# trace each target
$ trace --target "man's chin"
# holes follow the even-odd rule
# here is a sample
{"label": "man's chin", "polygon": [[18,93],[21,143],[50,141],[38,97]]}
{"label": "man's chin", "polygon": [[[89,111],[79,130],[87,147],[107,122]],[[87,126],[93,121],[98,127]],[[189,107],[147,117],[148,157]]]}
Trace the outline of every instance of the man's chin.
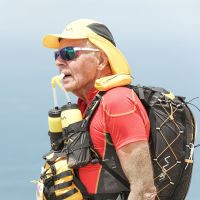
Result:
{"label": "man's chin", "polygon": [[72,91],[76,89],[74,85],[70,84],[63,84],[63,86],[65,90],[65,91],[74,92]]}

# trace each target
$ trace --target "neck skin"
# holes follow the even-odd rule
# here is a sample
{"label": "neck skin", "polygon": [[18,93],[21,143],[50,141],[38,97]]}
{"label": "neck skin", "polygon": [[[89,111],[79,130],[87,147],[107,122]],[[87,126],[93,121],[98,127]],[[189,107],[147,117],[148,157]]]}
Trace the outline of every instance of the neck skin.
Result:
{"label": "neck skin", "polygon": [[88,103],[88,92],[92,89],[94,88],[95,82],[96,80],[106,76],[112,75],[112,72],[109,65],[107,65],[107,66],[100,70],[98,70],[97,74],[94,80],[85,87],[80,90],[74,91],[73,90],[73,94],[74,94],[81,99],[87,103]]}

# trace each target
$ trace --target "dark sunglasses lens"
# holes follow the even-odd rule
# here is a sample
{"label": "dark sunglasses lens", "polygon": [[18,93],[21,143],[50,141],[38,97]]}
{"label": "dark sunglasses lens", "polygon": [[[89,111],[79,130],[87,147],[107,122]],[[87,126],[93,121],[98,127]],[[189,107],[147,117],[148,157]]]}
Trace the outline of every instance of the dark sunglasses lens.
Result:
{"label": "dark sunglasses lens", "polygon": [[60,50],[60,55],[63,60],[71,60],[75,58],[76,54],[73,48],[71,47],[66,47],[68,48],[64,48]]}
{"label": "dark sunglasses lens", "polygon": [[57,61],[57,57],[58,58],[60,54],[59,51],[58,51],[54,52],[55,61],[56,59]]}

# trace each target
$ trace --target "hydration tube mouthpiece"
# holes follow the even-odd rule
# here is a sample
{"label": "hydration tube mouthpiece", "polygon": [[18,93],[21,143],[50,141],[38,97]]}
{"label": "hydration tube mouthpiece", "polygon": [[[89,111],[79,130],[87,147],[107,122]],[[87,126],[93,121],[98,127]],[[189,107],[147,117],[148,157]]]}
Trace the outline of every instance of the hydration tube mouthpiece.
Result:
{"label": "hydration tube mouthpiece", "polygon": [[58,108],[58,104],[56,90],[56,84],[58,85],[65,94],[67,101],[68,104],[72,103],[71,102],[71,100],[67,92],[66,90],[65,92],[65,90],[61,82],[61,81],[65,75],[66,74],[62,73],[59,75],[55,76],[51,79],[51,83],[53,91],[53,95],[54,105],[55,108]]}
{"label": "hydration tube mouthpiece", "polygon": [[63,88],[62,87],[62,86],[60,82],[60,80],[64,77],[64,73],[59,74],[61,75],[54,76],[51,80],[51,84],[54,89],[56,86],[56,84],[60,86],[59,87]]}

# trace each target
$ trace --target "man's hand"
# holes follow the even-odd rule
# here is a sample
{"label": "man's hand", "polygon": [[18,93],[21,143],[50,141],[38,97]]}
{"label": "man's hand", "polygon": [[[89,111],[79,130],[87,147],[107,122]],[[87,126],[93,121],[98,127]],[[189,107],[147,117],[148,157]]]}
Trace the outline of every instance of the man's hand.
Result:
{"label": "man's hand", "polygon": [[130,190],[131,190],[129,195],[128,200],[154,200],[156,196],[156,188],[154,185],[153,174],[151,160],[149,150],[148,142],[146,141],[138,141],[140,142],[131,143],[117,150],[117,152],[122,168],[129,181],[130,185]]}

